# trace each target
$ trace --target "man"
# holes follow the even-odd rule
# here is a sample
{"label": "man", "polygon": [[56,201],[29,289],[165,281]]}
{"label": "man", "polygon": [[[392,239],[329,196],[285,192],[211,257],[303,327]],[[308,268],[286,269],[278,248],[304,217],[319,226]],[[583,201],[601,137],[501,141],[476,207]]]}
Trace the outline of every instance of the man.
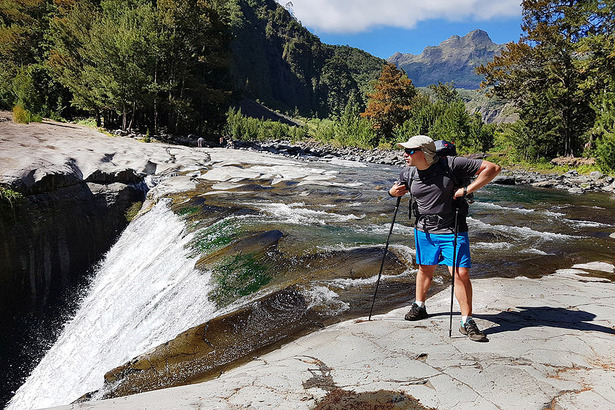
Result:
{"label": "man", "polygon": [[[472,318],[472,286],[470,280],[469,269],[471,265],[468,232],[462,198],[479,189],[491,181],[501,170],[500,166],[488,161],[456,157],[439,158],[436,154],[436,148],[433,140],[427,136],[419,135],[411,138],[406,142],[397,145],[404,148],[404,158],[408,166],[401,172],[399,181],[389,190],[390,195],[398,197],[410,192],[414,200],[412,201],[416,216],[415,229],[416,260],[419,267],[416,280],[416,297],[410,311],[405,315],[405,320],[420,320],[428,317],[425,302],[437,264],[444,264],[448,266],[449,272],[453,275],[453,266],[457,265],[458,269],[454,277],[455,294],[461,309],[462,318],[460,332],[474,341],[489,341],[480,330]],[[458,228],[456,258],[457,264],[453,262],[453,251],[456,205],[460,210],[458,214]],[[455,186],[466,180],[475,175],[475,180],[467,185]]]}

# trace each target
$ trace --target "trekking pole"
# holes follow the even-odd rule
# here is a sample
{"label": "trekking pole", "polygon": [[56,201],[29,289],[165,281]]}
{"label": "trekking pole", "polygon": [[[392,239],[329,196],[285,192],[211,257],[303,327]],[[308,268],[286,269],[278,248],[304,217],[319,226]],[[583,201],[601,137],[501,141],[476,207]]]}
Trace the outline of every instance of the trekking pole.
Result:
{"label": "trekking pole", "polygon": [[458,230],[458,218],[459,208],[456,208],[455,211],[454,239],[453,260],[453,267],[451,289],[451,298],[450,309],[449,332],[449,338],[453,337],[452,336],[452,324],[454,296],[455,277],[457,269],[457,262],[456,257],[457,257],[456,253]]}
{"label": "trekking pole", "polygon": [[388,235],[385,247],[380,269],[377,280],[376,284],[373,298],[371,306],[368,320],[372,321],[371,320],[372,313],[374,306],[379,285],[379,284],[383,270],[385,259],[387,252],[391,235],[392,233],[396,217],[399,207],[401,199],[401,196],[397,197],[397,201],[392,221]]}

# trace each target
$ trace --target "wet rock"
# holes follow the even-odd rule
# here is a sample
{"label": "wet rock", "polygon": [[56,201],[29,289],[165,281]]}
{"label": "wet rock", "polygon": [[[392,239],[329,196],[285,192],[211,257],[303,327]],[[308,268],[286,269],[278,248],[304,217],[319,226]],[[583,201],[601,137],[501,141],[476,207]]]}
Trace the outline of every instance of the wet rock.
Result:
{"label": "wet rock", "polygon": [[288,288],[261,299],[256,303],[223,316],[215,318],[203,324],[183,332],[174,339],[161,345],[125,364],[108,372],[105,376],[105,382],[108,389],[105,398],[117,397],[184,384],[214,376],[224,367],[243,357],[251,358],[254,353],[306,329],[321,326],[309,318],[306,301],[295,288]]}
{"label": "wet rock", "polygon": [[535,182],[531,184],[532,186],[540,188],[552,188],[557,185],[557,181],[556,181],[548,180],[550,181],[545,181]]}
{"label": "wet rock", "polygon": [[582,194],[586,191],[581,187],[573,187],[568,189],[568,192],[572,194]]}
{"label": "wet rock", "polygon": [[[10,206],[0,203],[0,231],[2,254],[0,262],[0,316],[5,319],[19,312],[42,310],[69,285],[78,281],[88,270],[110,247],[128,223],[126,212],[133,204],[139,206],[145,197],[145,186],[140,184],[109,183],[101,184],[89,182],[57,186],[53,190],[45,183],[44,192],[36,193],[32,192]],[[65,180],[59,177],[56,182]]]}
{"label": "wet rock", "polygon": [[238,255],[254,255],[261,256],[267,251],[271,250],[271,248],[277,246],[278,241],[285,235],[280,230],[272,230],[266,232],[258,233],[243,239],[241,239],[217,251],[203,257],[197,262],[196,267],[203,268],[207,265],[231,256]]}
{"label": "wet rock", "polygon": [[492,182],[496,184],[505,185],[516,185],[516,181],[515,177],[506,175],[500,175],[502,176],[497,176]]}

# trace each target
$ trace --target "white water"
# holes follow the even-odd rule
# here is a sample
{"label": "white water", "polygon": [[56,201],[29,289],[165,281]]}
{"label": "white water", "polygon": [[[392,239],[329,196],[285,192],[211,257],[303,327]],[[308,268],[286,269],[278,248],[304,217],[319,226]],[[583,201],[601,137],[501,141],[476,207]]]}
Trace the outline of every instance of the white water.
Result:
{"label": "white water", "polygon": [[130,224],[102,262],[74,318],[65,324],[60,336],[25,382],[18,390],[7,408],[20,410],[68,404],[85,394],[102,388],[105,373],[156,346],[173,338],[179,333],[212,317],[215,309],[207,297],[210,288],[209,277],[194,269],[195,260],[189,259],[186,246],[192,235],[186,235],[184,223],[169,210],[166,203],[161,202],[150,211]]}

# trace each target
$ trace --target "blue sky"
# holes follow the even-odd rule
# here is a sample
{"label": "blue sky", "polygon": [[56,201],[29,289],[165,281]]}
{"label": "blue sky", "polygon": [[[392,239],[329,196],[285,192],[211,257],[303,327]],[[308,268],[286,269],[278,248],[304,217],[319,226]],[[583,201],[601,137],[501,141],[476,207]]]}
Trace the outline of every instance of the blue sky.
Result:
{"label": "blue sky", "polygon": [[420,54],[426,46],[435,46],[453,35],[463,36],[476,28],[487,32],[494,42],[500,44],[519,40],[521,33],[521,11],[520,0],[317,0],[276,0],[291,11],[299,21],[326,44],[348,45],[362,49],[378,57],[387,58],[396,52]]}

